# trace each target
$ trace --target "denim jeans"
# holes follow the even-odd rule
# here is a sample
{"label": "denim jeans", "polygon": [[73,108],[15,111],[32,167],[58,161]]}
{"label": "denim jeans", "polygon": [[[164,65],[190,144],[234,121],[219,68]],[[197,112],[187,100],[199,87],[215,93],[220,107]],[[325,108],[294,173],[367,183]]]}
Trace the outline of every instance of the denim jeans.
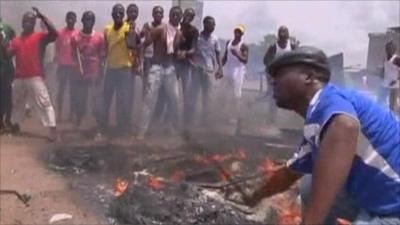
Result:
{"label": "denim jeans", "polygon": [[191,64],[184,62],[178,62],[176,66],[177,72],[178,75],[181,82],[182,87],[183,107],[183,120],[185,127],[190,123],[190,116],[191,118],[190,111],[190,102],[192,101],[191,96],[192,96],[191,91],[192,91],[190,87],[192,82],[191,79],[192,79],[193,67]]}
{"label": "denim jeans", "polygon": [[105,76],[104,85],[104,97],[103,102],[102,113],[101,128],[103,129],[107,128],[109,119],[109,115],[111,104],[112,98],[116,92],[116,113],[117,127],[120,132],[125,133],[130,132],[132,121],[133,90],[134,84],[134,78],[131,72],[130,68],[119,68],[117,69],[108,69]]}
{"label": "denim jeans", "polygon": [[89,101],[90,108],[92,113],[95,118],[97,123],[100,124],[102,119],[101,116],[101,100],[102,94],[101,77],[94,79],[85,79],[80,75],[76,74],[74,78],[71,79],[70,83],[73,87],[73,92],[71,95],[71,100],[73,107],[78,126],[80,124],[83,118],[86,114],[88,106]]}
{"label": "denim jeans", "polygon": [[[57,69],[57,74],[58,90],[56,99],[57,105],[57,112],[59,116],[62,116],[63,114],[64,96],[67,86],[69,86],[69,94],[70,98],[69,109],[71,112],[73,109],[73,104],[71,100],[71,97],[74,91],[74,88],[72,84],[71,86],[71,82],[73,78],[73,76],[76,76],[77,72],[76,68],[73,66],[69,66],[59,65]],[[63,118],[58,118],[61,119]]]}
{"label": "denim jeans", "polygon": [[176,71],[174,66],[165,67],[155,64],[150,67],[148,76],[146,78],[144,89],[143,103],[141,115],[141,119],[139,127],[139,134],[144,136],[147,131],[159,96],[159,92],[162,87],[165,92],[165,96],[167,103],[168,114],[171,115],[171,119],[170,124],[176,128],[178,127],[178,103],[177,82]]}
{"label": "denim jeans", "polygon": [[193,70],[191,82],[189,87],[191,91],[190,94],[190,99],[187,110],[188,110],[186,128],[190,128],[193,124],[194,117],[196,112],[196,106],[200,91],[202,95],[202,109],[200,118],[202,119],[202,122],[208,122],[210,111],[210,106],[212,91],[213,82],[214,76],[214,72],[208,71],[201,68],[197,68]]}

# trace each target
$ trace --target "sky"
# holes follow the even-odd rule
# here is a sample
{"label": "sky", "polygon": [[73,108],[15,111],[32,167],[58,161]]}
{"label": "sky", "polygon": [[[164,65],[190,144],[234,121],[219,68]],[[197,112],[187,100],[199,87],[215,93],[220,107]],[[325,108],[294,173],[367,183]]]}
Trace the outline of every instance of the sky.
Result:
{"label": "sky", "polygon": [[[217,25],[216,30],[217,36],[226,39],[231,38],[234,26],[243,23],[246,27],[245,40],[249,43],[259,43],[265,34],[275,33],[280,25],[287,25],[291,35],[296,37],[303,44],[314,45],[323,49],[329,55],[344,52],[346,65],[354,65],[359,64],[365,67],[368,47],[368,32],[385,32],[387,27],[400,26],[400,1],[230,1],[204,0],[203,16],[208,15],[215,17]],[[118,1],[86,1],[81,0],[69,1],[46,1],[2,0],[1,9],[3,20],[19,20],[17,24],[19,25],[22,13],[32,5],[36,5],[49,15],[61,27],[66,10],[73,9],[80,15],[85,9],[94,9],[98,17],[97,22],[97,28],[103,27],[106,22],[110,20],[110,10],[112,5]],[[139,21],[144,22],[151,20],[151,8],[155,5],[160,5],[168,9],[171,5],[171,1],[142,1],[134,1],[138,4],[140,9]],[[124,6],[133,1],[120,1]]]}

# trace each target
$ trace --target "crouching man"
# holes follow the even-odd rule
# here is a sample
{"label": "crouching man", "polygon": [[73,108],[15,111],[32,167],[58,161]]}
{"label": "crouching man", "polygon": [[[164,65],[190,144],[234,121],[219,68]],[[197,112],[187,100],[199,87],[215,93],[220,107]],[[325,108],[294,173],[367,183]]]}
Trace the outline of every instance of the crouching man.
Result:
{"label": "crouching man", "polygon": [[355,91],[346,90],[329,83],[330,77],[330,71],[326,55],[320,49],[304,46],[282,55],[273,60],[268,67],[268,72],[272,75],[273,95],[277,106],[294,111],[305,119],[303,139],[299,148],[287,165],[276,170],[264,186],[255,191],[251,197],[245,199],[248,204],[252,206],[256,205],[261,199],[286,190],[305,174],[312,174],[312,179],[308,188],[308,198],[301,198],[307,202],[303,211],[302,224],[335,224],[336,221],[325,221],[331,209],[339,193],[344,190],[354,204],[360,210],[353,224],[357,225],[366,224],[400,224],[400,120],[392,111],[377,104],[372,100]]}

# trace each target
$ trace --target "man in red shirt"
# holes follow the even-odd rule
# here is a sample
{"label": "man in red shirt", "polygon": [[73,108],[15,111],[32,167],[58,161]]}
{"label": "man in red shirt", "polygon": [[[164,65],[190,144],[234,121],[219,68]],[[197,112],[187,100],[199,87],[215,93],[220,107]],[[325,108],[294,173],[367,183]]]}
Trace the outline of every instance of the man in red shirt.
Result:
{"label": "man in red shirt", "polygon": [[[43,70],[40,58],[42,48],[45,48],[47,44],[56,40],[57,36],[57,32],[55,28],[52,24],[37,8],[33,7],[33,12],[29,11],[24,14],[22,21],[22,25],[23,31],[20,36],[15,37],[9,46],[0,45],[5,57],[10,57],[15,56],[16,67],[15,76],[13,83],[13,112],[12,119],[17,125],[19,131],[19,123],[23,120],[25,106],[27,100],[31,100],[38,111],[43,125],[50,128],[50,141],[55,141],[57,136],[56,129],[56,120],[54,111],[48,91],[43,79]],[[44,23],[49,32],[34,32],[37,17]]]}
{"label": "man in red shirt", "polygon": [[[58,66],[57,71],[58,90],[57,97],[57,117],[60,121],[62,119],[64,94],[66,87],[70,81],[72,74],[74,71],[74,63],[72,59],[71,40],[72,36],[76,31],[75,27],[76,19],[76,13],[71,11],[67,12],[65,21],[67,26],[58,31],[58,37],[55,43],[55,60]],[[73,91],[71,85],[69,85],[71,95]],[[72,110],[72,104],[70,100],[70,110]]]}
{"label": "man in red shirt", "polygon": [[88,97],[90,92],[93,113],[98,124],[100,121],[101,99],[102,93],[101,86],[103,75],[103,66],[105,55],[105,42],[102,34],[92,30],[95,23],[95,14],[91,11],[85,11],[82,16],[81,20],[83,27],[81,31],[74,34],[71,40],[72,52],[74,57],[75,67],[78,72],[73,75],[77,77],[72,80],[71,85],[74,86],[74,91],[71,96],[76,120],[76,124],[78,127],[81,123],[82,119],[86,112]]}

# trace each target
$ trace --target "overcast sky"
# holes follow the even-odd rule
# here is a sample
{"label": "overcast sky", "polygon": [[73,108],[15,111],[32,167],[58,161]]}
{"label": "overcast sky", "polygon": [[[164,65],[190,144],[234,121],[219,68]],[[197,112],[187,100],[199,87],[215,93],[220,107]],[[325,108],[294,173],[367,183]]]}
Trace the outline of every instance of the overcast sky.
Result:
{"label": "overcast sky", "polygon": [[246,39],[250,42],[259,42],[266,33],[275,33],[279,25],[287,25],[291,34],[301,41],[301,44],[315,45],[321,47],[329,54],[333,54],[344,51],[345,55],[345,64],[360,64],[364,66],[366,62],[368,43],[368,32],[385,32],[387,27],[395,26],[400,24],[400,8],[399,1],[247,1],[245,4],[240,1],[205,1],[205,14],[215,15],[217,22],[217,34],[222,37],[229,37],[236,23],[243,23],[247,26]]}
{"label": "overcast sky", "polygon": [[[241,23],[245,25],[247,30],[245,36],[247,42],[259,42],[266,33],[276,33],[277,28],[281,25],[288,25],[291,34],[297,38],[303,44],[315,45],[322,48],[329,54],[333,54],[341,52],[345,52],[345,64],[360,64],[364,66],[366,62],[369,32],[385,32],[387,27],[400,25],[400,1],[214,1],[208,1],[204,0],[204,15],[211,15],[215,17],[217,22],[216,34],[223,38],[231,38],[233,26]],[[15,20],[16,16],[20,17],[24,10],[16,11],[11,9],[17,5],[26,5],[26,9],[33,5],[39,6],[58,23],[62,23],[66,10],[73,9],[79,14],[88,9],[94,9],[98,17],[98,27],[102,27],[104,22],[110,20],[110,8],[116,1],[65,1],[6,1],[2,0],[1,11],[5,20]],[[139,22],[150,20],[152,6],[158,4],[163,6],[167,9],[171,6],[171,1],[143,1],[133,1],[138,4],[140,8]],[[119,1],[126,5],[131,1]]]}

